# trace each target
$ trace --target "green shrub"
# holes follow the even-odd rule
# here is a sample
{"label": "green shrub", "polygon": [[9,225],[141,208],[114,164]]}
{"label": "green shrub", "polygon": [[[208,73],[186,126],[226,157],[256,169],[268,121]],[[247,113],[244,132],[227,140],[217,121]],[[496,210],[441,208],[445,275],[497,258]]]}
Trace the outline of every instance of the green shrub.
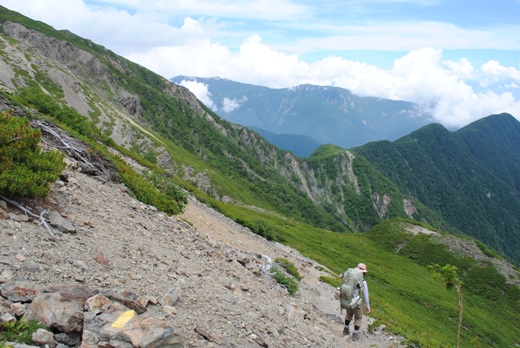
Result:
{"label": "green shrub", "polygon": [[321,276],[319,278],[320,281],[328,284],[334,287],[338,287],[341,286],[342,282],[342,280],[341,279],[337,277]]}
{"label": "green shrub", "polygon": [[298,290],[298,283],[292,277],[288,276],[282,272],[282,271],[275,267],[272,267],[271,270],[274,274],[273,278],[275,279],[277,283],[285,287],[290,295],[294,295]]}
{"label": "green shrub", "polygon": [[293,263],[284,258],[278,258],[274,260],[277,263],[296,279],[299,281],[303,278],[299,273],[298,270]]}
{"label": "green shrub", "polygon": [[282,243],[286,240],[278,233],[276,233],[270,225],[264,220],[250,221],[240,217],[234,219],[235,222],[245,227],[250,229],[252,232],[261,236],[269,241],[276,241]]}
{"label": "green shrub", "polygon": [[179,206],[181,210],[188,204],[187,194],[182,188],[173,181],[173,179],[147,170],[143,170],[143,176],[152,183],[158,189],[163,193],[168,196],[172,198],[176,201]]}
{"label": "green shrub", "polygon": [[177,201],[165,194],[159,191],[153,184],[148,181],[141,175],[132,170],[131,168],[123,164],[119,164],[119,168],[123,182],[132,192],[139,201],[153,206],[169,215],[180,214],[182,211]]}
{"label": "green shrub", "polygon": [[254,227],[253,226],[253,230],[256,234],[260,235],[266,239],[270,241],[276,240],[275,239],[275,238],[273,230],[268,224],[268,223],[262,220],[263,221],[257,221]]}
{"label": "green shrub", "polygon": [[0,112],[0,193],[7,196],[36,197],[47,197],[50,191],[50,187],[49,183],[57,180],[61,172],[65,167],[64,158],[64,154],[58,151],[42,152],[39,145],[41,137],[41,133],[39,129],[34,129],[29,126],[28,120],[10,115],[10,113]]}
{"label": "green shrub", "polygon": [[25,105],[28,105],[64,124],[73,129],[82,135],[90,138],[94,140],[102,140],[101,132],[87,117],[80,114],[73,107],[59,105],[52,97],[46,94],[38,86],[34,86],[23,89],[18,96],[18,101]]}
{"label": "green shrub", "polygon": [[[36,320],[30,320],[26,321],[22,319],[14,320],[10,322],[3,322],[0,328],[0,342],[13,342],[23,343],[29,345],[33,344],[32,338],[32,334],[41,328],[47,330],[47,328]],[[2,347],[3,343],[0,343]]]}
{"label": "green shrub", "polygon": [[489,257],[501,259],[502,258],[500,255],[480,241],[476,240],[475,241],[476,243],[479,248],[485,255]]}

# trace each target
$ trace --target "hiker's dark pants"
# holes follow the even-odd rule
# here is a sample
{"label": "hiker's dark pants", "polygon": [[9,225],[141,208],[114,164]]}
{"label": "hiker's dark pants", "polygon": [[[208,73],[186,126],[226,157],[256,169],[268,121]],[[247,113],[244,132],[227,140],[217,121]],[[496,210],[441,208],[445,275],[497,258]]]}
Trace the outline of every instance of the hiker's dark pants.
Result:
{"label": "hiker's dark pants", "polygon": [[350,322],[354,316],[355,321],[354,322],[354,324],[355,326],[360,327],[362,323],[362,310],[361,306],[356,307],[358,308],[351,309],[347,309],[346,311],[346,315],[345,320]]}

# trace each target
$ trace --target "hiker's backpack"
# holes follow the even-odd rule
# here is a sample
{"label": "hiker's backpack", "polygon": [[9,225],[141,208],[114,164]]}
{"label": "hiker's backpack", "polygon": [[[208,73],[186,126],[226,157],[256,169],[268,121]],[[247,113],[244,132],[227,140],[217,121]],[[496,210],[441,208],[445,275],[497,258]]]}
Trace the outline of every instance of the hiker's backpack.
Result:
{"label": "hiker's backpack", "polygon": [[343,310],[343,308],[348,309],[355,308],[360,305],[362,300],[361,297],[363,285],[363,276],[362,272],[355,268],[349,268],[341,275],[343,282],[340,288],[340,305]]}

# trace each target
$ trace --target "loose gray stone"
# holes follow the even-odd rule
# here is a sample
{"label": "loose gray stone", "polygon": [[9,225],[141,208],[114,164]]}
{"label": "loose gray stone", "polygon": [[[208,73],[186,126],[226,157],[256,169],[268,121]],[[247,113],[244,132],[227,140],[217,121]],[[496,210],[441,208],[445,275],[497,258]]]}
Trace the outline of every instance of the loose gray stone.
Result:
{"label": "loose gray stone", "polygon": [[61,232],[66,233],[75,233],[76,229],[72,223],[67,220],[64,219],[60,214],[55,211],[51,211],[48,215],[49,220],[51,225],[52,226],[56,228]]}
{"label": "loose gray stone", "polygon": [[50,347],[55,347],[56,343],[52,332],[46,330],[39,328],[41,329],[37,329],[37,331],[33,333],[32,338],[33,342],[37,344],[38,345],[46,345]]}
{"label": "loose gray stone", "polygon": [[17,281],[9,281],[11,282],[4,283],[0,289],[0,292],[2,296],[12,302],[27,302],[33,300],[37,295],[43,288],[42,286],[37,284],[33,282]]}

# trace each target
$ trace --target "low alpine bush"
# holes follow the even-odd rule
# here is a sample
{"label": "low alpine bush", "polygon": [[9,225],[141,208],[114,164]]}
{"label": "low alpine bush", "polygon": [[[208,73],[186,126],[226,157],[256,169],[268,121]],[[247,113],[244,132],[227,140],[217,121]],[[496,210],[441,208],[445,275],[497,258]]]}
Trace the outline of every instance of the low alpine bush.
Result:
{"label": "low alpine bush", "polygon": [[31,128],[27,119],[14,116],[6,112],[0,112],[0,193],[7,196],[16,196],[33,198],[36,197],[47,197],[50,191],[50,187],[49,183],[57,180],[62,171],[65,167],[64,154],[58,151],[42,152],[40,146],[41,133],[40,130]]}

